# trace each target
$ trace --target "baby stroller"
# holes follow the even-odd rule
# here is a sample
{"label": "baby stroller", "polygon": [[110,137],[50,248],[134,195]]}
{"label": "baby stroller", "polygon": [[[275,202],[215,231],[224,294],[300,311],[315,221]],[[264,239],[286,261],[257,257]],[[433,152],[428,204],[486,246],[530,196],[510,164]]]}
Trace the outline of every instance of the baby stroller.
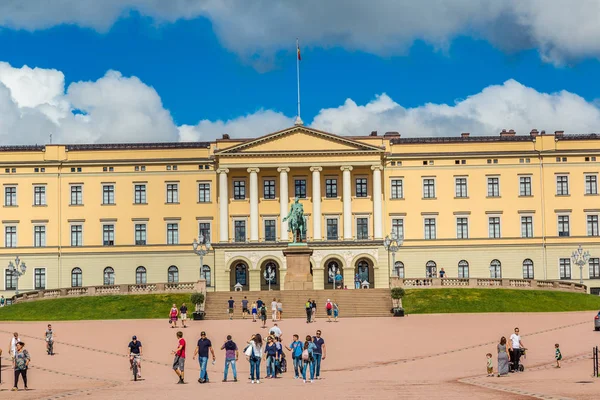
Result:
{"label": "baby stroller", "polygon": [[[519,363],[515,370],[514,360],[509,363],[509,372],[512,372],[516,370],[516,371],[523,372],[525,368],[523,364],[521,363]],[[525,348],[521,348],[519,349],[518,349],[520,353],[520,359],[526,358],[526,350]]]}

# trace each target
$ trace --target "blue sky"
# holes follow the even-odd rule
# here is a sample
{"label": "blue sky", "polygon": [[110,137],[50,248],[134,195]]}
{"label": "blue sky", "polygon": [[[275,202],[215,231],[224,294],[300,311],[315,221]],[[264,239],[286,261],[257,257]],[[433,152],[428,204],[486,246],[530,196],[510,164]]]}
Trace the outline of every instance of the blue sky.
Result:
{"label": "blue sky", "polygon": [[[154,114],[153,108],[162,106],[166,120],[148,124],[164,127],[164,140],[190,140],[209,139],[224,133],[258,136],[290,122],[296,113],[296,85],[295,32],[300,38],[302,55],[301,68],[302,116],[305,123],[341,134],[367,134],[372,130],[398,130],[408,136],[453,134],[472,129],[475,134],[490,134],[502,128],[564,130],[593,131],[600,120],[596,99],[600,84],[596,78],[600,67],[594,48],[578,54],[568,48],[568,40],[558,37],[548,51],[548,43],[536,44],[518,37],[512,44],[484,31],[455,30],[440,40],[432,40],[425,34],[396,33],[404,46],[379,45],[391,39],[372,37],[367,44],[348,39],[348,33],[325,32],[316,38],[312,34],[292,31],[265,38],[257,34],[237,37],[222,33],[232,15],[219,19],[202,15],[164,20],[151,12],[129,11],[100,22],[82,18],[82,22],[66,25],[61,19],[41,22],[24,19],[20,27],[5,22],[0,30],[1,61],[9,64],[10,71],[0,74],[0,82],[7,86],[13,99],[28,96],[9,76],[23,74],[22,66],[59,71],[64,76],[64,91],[73,83],[73,92],[55,93],[33,104],[36,108],[45,101],[63,111],[82,109],[88,120],[72,122],[84,124],[84,130],[63,121],[62,117],[52,117],[41,125],[43,131],[58,131],[58,136],[70,141],[103,141],[124,138],[139,141],[148,129],[146,125],[130,126],[131,135],[111,135],[101,130],[122,123],[123,119],[138,120],[146,112]],[[131,114],[119,115],[100,99],[119,97],[120,84],[125,83],[142,88],[138,95],[132,87],[120,108],[133,107]],[[548,121],[537,101],[551,113],[566,116],[552,121],[557,126],[543,126]],[[148,104],[130,104],[147,95],[153,88],[157,97]],[[571,110],[583,108],[586,121],[577,124]],[[107,78],[103,89],[98,83],[109,70],[119,71],[119,77]],[[29,112],[22,107],[26,101],[16,101],[21,122]],[[152,140],[163,140],[160,131],[148,135]],[[94,112],[106,120],[96,125]],[[497,118],[484,119],[480,115],[496,113]],[[35,78],[37,84],[45,84],[39,72]],[[503,116],[507,109],[515,111],[513,116]],[[7,134],[0,123],[0,138]],[[28,121],[25,126],[29,129],[37,122]],[[187,134],[182,134],[182,126],[188,126]],[[349,98],[355,106],[344,103]],[[77,129],[90,132],[78,134]],[[502,99],[497,105],[494,97]]]}

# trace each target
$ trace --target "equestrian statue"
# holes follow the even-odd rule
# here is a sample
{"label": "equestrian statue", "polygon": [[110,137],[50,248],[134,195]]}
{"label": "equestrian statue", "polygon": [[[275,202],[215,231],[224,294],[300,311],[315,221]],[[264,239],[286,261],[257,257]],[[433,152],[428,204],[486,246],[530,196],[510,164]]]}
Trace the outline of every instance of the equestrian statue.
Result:
{"label": "equestrian statue", "polygon": [[294,203],[292,203],[289,213],[282,221],[288,221],[288,232],[292,232],[293,238],[293,243],[298,243],[302,242],[302,237],[306,237],[306,218],[304,215],[303,205],[299,201],[299,197],[296,195]]}

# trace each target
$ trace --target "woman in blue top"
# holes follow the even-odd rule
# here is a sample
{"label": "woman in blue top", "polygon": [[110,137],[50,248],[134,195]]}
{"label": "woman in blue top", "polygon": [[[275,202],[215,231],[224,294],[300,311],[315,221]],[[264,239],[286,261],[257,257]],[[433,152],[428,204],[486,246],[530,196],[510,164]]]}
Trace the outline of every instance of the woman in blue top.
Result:
{"label": "woman in blue top", "polygon": [[290,344],[290,348],[286,346],[286,349],[292,353],[292,357],[294,368],[295,375],[295,379],[298,379],[302,368],[302,357],[303,343],[299,340],[299,336],[296,334],[293,335],[294,341]]}
{"label": "woman in blue top", "polygon": [[302,369],[302,374],[304,383],[306,383],[306,370],[308,366],[310,369],[310,382],[312,383],[314,379],[315,370],[314,357],[314,349],[316,349],[316,345],[314,344],[310,335],[306,335],[305,342],[303,346],[302,357],[303,364]]}
{"label": "woman in blue top", "polygon": [[267,344],[265,348],[264,355],[266,361],[266,365],[267,379],[276,377],[276,373],[275,362],[278,357],[278,350],[276,345],[273,339],[273,336],[269,336],[267,340]]}

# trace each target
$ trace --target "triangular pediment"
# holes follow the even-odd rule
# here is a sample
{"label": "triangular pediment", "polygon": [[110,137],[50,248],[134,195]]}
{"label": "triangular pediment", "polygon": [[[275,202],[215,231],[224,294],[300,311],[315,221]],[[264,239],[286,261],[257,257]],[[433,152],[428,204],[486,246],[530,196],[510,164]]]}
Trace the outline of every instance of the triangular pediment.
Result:
{"label": "triangular pediment", "polygon": [[250,140],[221,151],[217,153],[218,155],[249,154],[290,153],[333,152],[381,152],[385,151],[381,148],[329,133],[305,127],[296,126],[291,128],[263,136],[256,139]]}

